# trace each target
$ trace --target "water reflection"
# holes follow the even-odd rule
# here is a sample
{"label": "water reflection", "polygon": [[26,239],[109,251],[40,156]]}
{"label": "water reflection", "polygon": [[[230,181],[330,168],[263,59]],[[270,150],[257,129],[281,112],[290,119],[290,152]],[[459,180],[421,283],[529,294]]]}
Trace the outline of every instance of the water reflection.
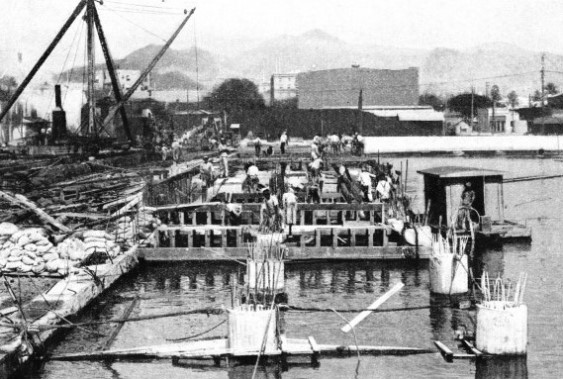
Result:
{"label": "water reflection", "polygon": [[527,356],[521,357],[489,357],[477,360],[476,363],[476,367],[475,378],[478,379],[507,378],[516,379],[528,379]]}

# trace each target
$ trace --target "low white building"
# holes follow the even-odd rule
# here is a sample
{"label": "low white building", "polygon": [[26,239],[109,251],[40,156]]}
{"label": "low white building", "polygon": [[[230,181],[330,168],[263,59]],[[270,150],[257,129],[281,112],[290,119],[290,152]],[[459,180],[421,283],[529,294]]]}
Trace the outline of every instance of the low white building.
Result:
{"label": "low white building", "polygon": [[514,109],[506,107],[496,107],[495,109],[491,108],[488,109],[488,114],[491,134],[524,134],[528,131],[527,122],[524,120],[520,120],[519,114]]}

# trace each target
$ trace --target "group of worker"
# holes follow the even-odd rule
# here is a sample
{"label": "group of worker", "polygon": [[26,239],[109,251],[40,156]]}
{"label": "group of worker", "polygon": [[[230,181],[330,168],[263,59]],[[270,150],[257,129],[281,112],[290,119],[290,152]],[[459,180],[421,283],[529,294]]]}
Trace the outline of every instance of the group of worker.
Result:
{"label": "group of worker", "polygon": [[220,171],[217,176],[214,170],[214,167],[210,161],[208,156],[203,156],[203,161],[200,166],[200,177],[205,183],[207,187],[212,186],[216,178],[227,178],[229,175],[229,166],[228,159],[230,150],[223,140],[221,140],[218,146],[219,155],[220,159]]}

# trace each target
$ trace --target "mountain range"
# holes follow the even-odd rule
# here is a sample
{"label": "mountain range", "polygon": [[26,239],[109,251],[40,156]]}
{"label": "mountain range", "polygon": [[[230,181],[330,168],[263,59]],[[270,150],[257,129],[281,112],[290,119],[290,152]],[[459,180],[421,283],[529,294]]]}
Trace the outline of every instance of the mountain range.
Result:
{"label": "mountain range", "polygon": [[[153,72],[157,75],[153,81],[156,88],[169,89],[175,85],[184,88],[185,81],[177,80],[159,83],[158,77],[165,73],[174,73],[176,78],[189,77],[191,86],[197,78],[201,87],[209,89],[229,77],[246,77],[258,84],[267,82],[272,73],[284,73],[347,67],[355,64],[368,68],[395,69],[419,67],[420,93],[427,91],[442,95],[450,95],[469,91],[472,85],[477,93],[485,93],[487,86],[498,85],[503,96],[514,89],[523,98],[540,88],[541,53],[523,49],[507,43],[488,43],[468,49],[437,48],[431,49],[401,48],[389,46],[362,44],[344,41],[321,30],[315,29],[299,35],[284,35],[254,44],[239,43],[224,54],[199,47],[182,50],[168,49]],[[141,69],[147,66],[161,46],[149,44],[116,61],[118,67],[126,69]],[[545,82],[553,82],[558,87],[563,87],[563,55],[545,54],[546,73]]]}

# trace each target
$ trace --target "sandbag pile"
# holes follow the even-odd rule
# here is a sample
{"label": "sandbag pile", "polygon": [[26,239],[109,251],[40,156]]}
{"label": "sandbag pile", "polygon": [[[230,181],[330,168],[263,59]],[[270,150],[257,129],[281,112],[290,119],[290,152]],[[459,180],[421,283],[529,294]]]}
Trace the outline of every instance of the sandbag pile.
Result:
{"label": "sandbag pile", "polygon": [[50,264],[51,272],[63,271],[68,272],[69,265],[65,264],[64,269],[55,247],[49,240],[44,230],[39,228],[33,228],[21,230],[13,224],[3,222],[0,226],[0,242],[3,242],[0,248],[0,269],[7,271],[13,271],[38,274],[47,271],[47,263],[52,260],[56,260],[56,265]]}
{"label": "sandbag pile", "polygon": [[84,231],[83,236],[86,256],[97,255],[103,257],[108,257],[114,258],[122,253],[121,247],[116,243],[115,237],[109,234],[104,231],[96,230],[92,230],[90,231]]}
{"label": "sandbag pile", "polygon": [[118,243],[128,247],[132,247],[135,234],[135,230],[136,228],[134,223],[129,216],[124,216],[116,221],[117,226],[115,230],[115,241]]}
{"label": "sandbag pile", "polygon": [[62,241],[55,246],[49,239],[45,230],[40,228],[21,229],[10,223],[0,223],[0,269],[5,271],[35,274],[49,273],[53,274],[66,275],[75,267],[79,266],[86,260],[92,256],[97,256],[102,263],[108,258],[114,258],[122,253],[122,249],[116,242],[115,237],[103,231],[86,231],[82,233],[78,233]]}

